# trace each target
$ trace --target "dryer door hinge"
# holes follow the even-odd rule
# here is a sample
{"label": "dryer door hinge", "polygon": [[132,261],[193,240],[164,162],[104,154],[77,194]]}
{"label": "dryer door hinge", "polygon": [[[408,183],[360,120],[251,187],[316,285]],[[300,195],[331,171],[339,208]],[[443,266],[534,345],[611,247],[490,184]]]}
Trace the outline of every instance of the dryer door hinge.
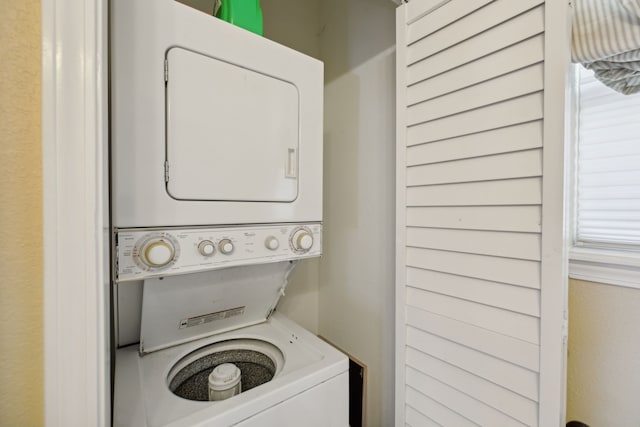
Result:
{"label": "dryer door hinge", "polygon": [[164,76],[165,82],[168,82],[168,61],[169,60],[165,59],[164,64]]}
{"label": "dryer door hinge", "polygon": [[169,165],[168,161],[165,161],[164,167],[165,183],[168,183],[169,181]]}
{"label": "dryer door hinge", "polygon": [[112,275],[114,284],[118,281],[119,265],[119,244],[117,231],[114,231],[113,234],[113,239],[112,237],[114,252],[114,262],[112,266]]}

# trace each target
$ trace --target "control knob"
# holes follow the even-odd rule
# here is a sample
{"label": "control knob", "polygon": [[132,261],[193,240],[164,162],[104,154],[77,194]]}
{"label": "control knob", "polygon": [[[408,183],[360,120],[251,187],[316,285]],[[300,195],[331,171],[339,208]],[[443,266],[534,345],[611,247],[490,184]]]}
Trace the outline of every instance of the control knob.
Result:
{"label": "control knob", "polygon": [[173,260],[175,252],[175,249],[169,241],[159,239],[161,240],[151,240],[144,246],[140,254],[142,262],[150,267],[157,268],[165,266]]}
{"label": "control knob", "polygon": [[265,239],[265,247],[268,249],[273,251],[279,248],[279,243],[278,239],[274,236],[270,236]]}
{"label": "control knob", "polygon": [[227,255],[231,254],[234,250],[234,246],[231,240],[229,239],[222,239],[218,244],[218,248],[221,253]]}
{"label": "control knob", "polygon": [[303,228],[296,231],[293,235],[291,241],[294,248],[297,252],[303,253],[308,251],[313,245],[313,236],[308,230]]}
{"label": "control knob", "polygon": [[214,243],[209,240],[204,240],[199,243],[198,248],[199,253],[204,256],[212,256],[215,250]]}

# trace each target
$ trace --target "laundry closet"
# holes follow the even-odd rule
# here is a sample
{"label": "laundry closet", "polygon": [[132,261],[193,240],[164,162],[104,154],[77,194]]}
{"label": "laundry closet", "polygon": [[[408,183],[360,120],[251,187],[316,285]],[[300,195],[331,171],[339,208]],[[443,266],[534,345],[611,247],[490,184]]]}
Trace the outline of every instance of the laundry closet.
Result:
{"label": "laundry closet", "polygon": [[[567,270],[563,242],[565,99],[568,44],[548,40],[566,40],[567,16],[565,8],[540,1],[507,2],[413,1],[399,7],[389,0],[349,1],[263,1],[265,37],[324,61],[322,223],[279,231],[302,256],[293,273],[283,267],[269,273],[289,281],[286,288],[267,291],[270,298],[282,290],[276,311],[330,342],[364,368],[364,421],[370,426],[404,425],[555,425],[563,416]],[[172,188],[174,199],[205,200],[208,187],[197,182]],[[124,304],[142,305],[141,289],[132,287],[117,294]],[[223,254],[228,236],[199,237],[188,244],[198,248],[208,240]],[[133,229],[125,237],[151,251],[159,236],[138,236]],[[289,158],[286,168],[295,179],[298,154],[295,147],[282,145]],[[295,200],[295,188],[284,186],[270,201],[278,203]],[[213,197],[234,202],[236,190],[252,192],[261,181]],[[183,0],[187,4],[206,15],[210,2]],[[252,222],[250,210],[236,209],[240,222]],[[322,243],[322,258],[312,258],[314,247],[309,240]],[[142,331],[121,328],[132,344]],[[179,64],[187,80],[193,64],[190,59]],[[250,229],[267,242],[275,231]],[[315,221],[303,210],[293,212],[304,222]],[[290,106],[285,95],[277,97],[284,112]],[[224,171],[208,178],[223,182]],[[252,201],[258,209],[263,201],[259,196]],[[164,173],[173,178],[171,164]]]}
{"label": "laundry closet", "polygon": [[[205,11],[175,2],[112,2],[111,6],[112,207],[114,274],[114,316],[116,343],[114,401],[114,425],[165,425],[272,425],[285,418],[290,425],[298,425],[303,419],[323,425],[345,425],[348,408],[347,357],[281,316],[288,316],[352,356],[362,367],[359,381],[372,391],[361,411],[372,411],[369,423],[381,422],[380,379],[386,377],[387,389],[392,397],[392,341],[379,345],[384,322],[391,331],[391,304],[385,310],[352,303],[352,299],[389,300],[392,292],[391,257],[383,249],[392,247],[392,198],[386,198],[386,212],[372,214],[387,216],[387,227],[371,226],[363,234],[385,238],[378,257],[384,265],[371,268],[368,257],[354,258],[343,252],[344,242],[336,239],[332,245],[337,268],[346,263],[358,267],[357,284],[382,271],[386,274],[386,298],[368,282],[366,292],[351,292],[342,280],[328,287],[323,310],[319,265],[311,259],[329,251],[324,249],[322,196],[322,159],[332,135],[322,128],[322,63],[218,20]],[[215,369],[232,354],[243,354],[232,361],[243,372],[240,389],[217,392],[217,381],[231,381],[236,375],[209,380],[209,397],[241,393],[223,402],[207,404],[197,374],[207,359]],[[389,18],[387,28],[390,43],[383,54],[388,87],[392,87],[393,20]],[[392,95],[383,106],[388,114],[381,122],[390,138],[384,142],[392,154]],[[387,177],[379,176],[391,197],[392,156],[377,156],[386,162]],[[361,161],[372,159],[365,147],[362,160],[348,157],[352,148],[335,145],[337,158]],[[290,10],[265,7],[267,29],[270,10],[279,19],[290,18]],[[372,327],[371,317],[359,315],[362,308],[388,317]],[[324,313],[331,328],[350,331],[353,341],[322,327]],[[317,15],[302,15],[316,26],[311,39],[323,32]],[[377,9],[392,17],[395,5],[381,2]],[[385,348],[387,369],[380,369],[380,347]],[[338,176],[339,186],[351,187],[351,177]],[[389,419],[393,402],[389,397],[384,404]],[[357,240],[363,254],[373,245]],[[296,277],[288,278],[298,263],[302,268]],[[345,163],[351,173],[365,169]],[[362,197],[363,192],[357,189],[346,197]],[[380,204],[380,186],[374,190]],[[367,325],[365,330],[347,326]],[[363,369],[374,369],[370,377]]]}

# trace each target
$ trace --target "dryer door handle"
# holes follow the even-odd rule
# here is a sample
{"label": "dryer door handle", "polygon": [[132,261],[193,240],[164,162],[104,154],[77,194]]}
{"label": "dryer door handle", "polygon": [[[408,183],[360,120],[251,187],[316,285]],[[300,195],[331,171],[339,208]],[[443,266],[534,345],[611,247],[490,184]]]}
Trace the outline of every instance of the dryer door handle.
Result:
{"label": "dryer door handle", "polygon": [[287,159],[285,177],[288,178],[293,178],[293,179],[297,178],[297,150],[294,148],[288,148],[287,153]]}

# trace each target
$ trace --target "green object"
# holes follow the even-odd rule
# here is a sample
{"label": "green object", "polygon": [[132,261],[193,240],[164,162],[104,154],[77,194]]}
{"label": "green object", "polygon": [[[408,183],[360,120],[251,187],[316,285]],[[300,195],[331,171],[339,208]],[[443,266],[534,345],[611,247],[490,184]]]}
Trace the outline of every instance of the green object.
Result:
{"label": "green object", "polygon": [[263,16],[259,0],[221,0],[221,4],[216,16],[225,21],[245,29],[262,36],[263,34]]}

